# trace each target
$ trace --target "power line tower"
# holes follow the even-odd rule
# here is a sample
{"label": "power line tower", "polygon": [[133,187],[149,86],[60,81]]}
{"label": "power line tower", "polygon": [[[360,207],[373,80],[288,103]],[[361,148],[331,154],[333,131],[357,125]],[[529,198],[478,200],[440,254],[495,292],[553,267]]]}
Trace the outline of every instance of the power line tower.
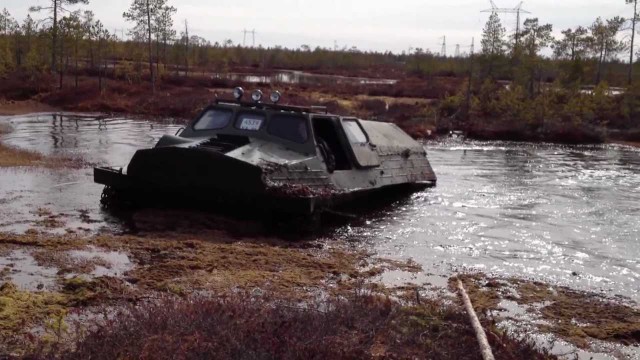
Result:
{"label": "power line tower", "polygon": [[441,53],[440,51],[441,56],[446,57],[447,55],[446,50],[447,52],[446,40],[446,36],[444,36],[441,38],[443,42],[442,41],[441,48]]}
{"label": "power line tower", "polygon": [[114,34],[116,37],[116,38],[118,37],[118,33],[120,33],[120,38],[119,36],[118,40],[123,41],[125,40],[125,34],[124,36],[125,29],[121,28],[114,28]]}
{"label": "power line tower", "polygon": [[522,0],[516,7],[512,8],[501,8],[497,7],[493,0],[490,0],[491,5],[491,9],[482,10],[481,12],[485,12],[507,14],[516,14],[516,23],[515,44],[516,48],[519,44],[520,28],[520,20],[521,14],[530,14],[532,13],[522,8],[523,2]]}
{"label": "power line tower", "polygon": [[244,29],[243,32],[243,47],[246,47],[246,42],[247,34],[251,34],[252,36],[252,47],[256,47],[255,46],[256,30],[254,29],[251,31],[246,30],[248,29]]}
{"label": "power line tower", "polygon": [[456,44],[455,51],[455,56],[456,58],[460,57],[460,44]]}

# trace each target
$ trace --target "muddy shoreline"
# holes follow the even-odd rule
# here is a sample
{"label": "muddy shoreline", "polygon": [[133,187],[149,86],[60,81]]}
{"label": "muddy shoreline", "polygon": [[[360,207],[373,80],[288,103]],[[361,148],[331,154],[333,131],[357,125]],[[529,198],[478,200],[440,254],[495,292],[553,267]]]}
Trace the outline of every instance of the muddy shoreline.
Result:
{"label": "muddy shoreline", "polygon": [[0,116],[11,116],[31,114],[35,113],[54,112],[60,111],[60,109],[55,107],[50,106],[44,103],[33,100],[15,101],[17,100],[0,100]]}

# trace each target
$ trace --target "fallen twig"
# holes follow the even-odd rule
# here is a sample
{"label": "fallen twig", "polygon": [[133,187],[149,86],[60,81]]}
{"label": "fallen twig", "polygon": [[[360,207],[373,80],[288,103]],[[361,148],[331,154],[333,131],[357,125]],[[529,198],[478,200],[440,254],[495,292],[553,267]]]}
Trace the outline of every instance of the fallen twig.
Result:
{"label": "fallen twig", "polygon": [[474,310],[470,299],[468,295],[463,286],[462,282],[458,278],[457,285],[464,303],[465,308],[467,312],[473,328],[476,334],[477,340],[481,349],[482,356],[484,360],[495,360],[490,346],[487,339],[486,335]]}

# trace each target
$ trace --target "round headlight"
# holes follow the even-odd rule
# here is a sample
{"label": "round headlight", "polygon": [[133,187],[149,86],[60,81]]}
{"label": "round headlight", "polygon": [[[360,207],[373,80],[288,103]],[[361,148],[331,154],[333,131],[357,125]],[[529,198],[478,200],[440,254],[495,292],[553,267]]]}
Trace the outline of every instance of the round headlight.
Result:
{"label": "round headlight", "polygon": [[261,90],[255,90],[252,94],[252,98],[254,102],[259,102],[262,100],[263,94]]}
{"label": "round headlight", "polygon": [[276,104],[280,101],[281,97],[281,93],[279,91],[275,91],[271,93],[270,98],[271,102],[275,104]]}
{"label": "round headlight", "polygon": [[242,87],[236,87],[233,91],[233,95],[236,100],[240,101],[242,98],[244,94],[244,91]]}

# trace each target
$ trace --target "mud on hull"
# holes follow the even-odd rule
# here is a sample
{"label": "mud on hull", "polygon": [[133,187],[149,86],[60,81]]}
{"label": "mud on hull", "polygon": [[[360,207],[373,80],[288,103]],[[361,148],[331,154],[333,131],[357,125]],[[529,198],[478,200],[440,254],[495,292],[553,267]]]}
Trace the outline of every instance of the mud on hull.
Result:
{"label": "mud on hull", "polygon": [[412,193],[435,185],[435,182],[408,183],[348,192],[327,191],[311,196],[301,196],[299,191],[261,186],[246,187],[246,182],[238,181],[235,190],[226,185],[217,187],[212,183],[205,187],[196,185],[167,185],[137,180],[131,176],[123,174],[119,168],[95,168],[94,173],[94,182],[106,185],[101,201],[105,207],[139,206],[185,207],[218,210],[244,216],[263,216],[273,213],[309,216],[328,210],[338,210],[366,199],[365,203],[372,201],[384,202],[385,198],[396,199],[395,195]]}

